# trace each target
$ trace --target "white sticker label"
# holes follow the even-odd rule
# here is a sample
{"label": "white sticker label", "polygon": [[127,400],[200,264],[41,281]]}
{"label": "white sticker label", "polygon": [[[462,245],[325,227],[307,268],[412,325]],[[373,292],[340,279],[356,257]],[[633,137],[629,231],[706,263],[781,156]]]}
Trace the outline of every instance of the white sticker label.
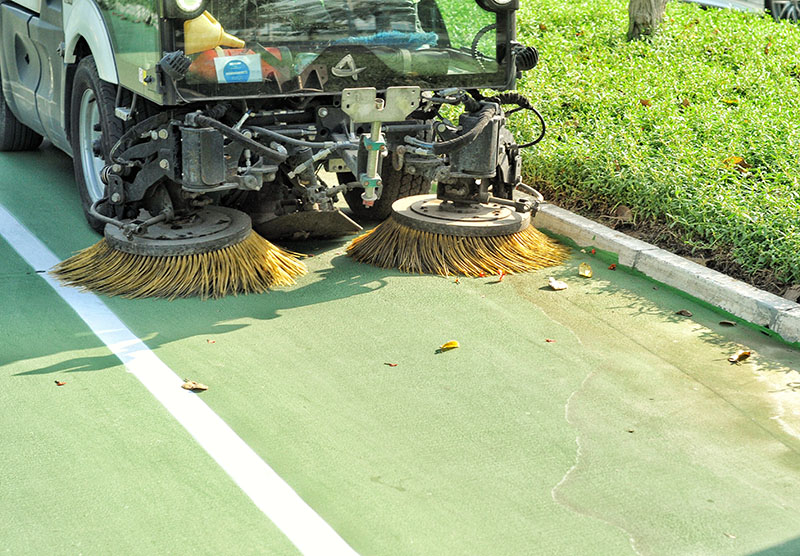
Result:
{"label": "white sticker label", "polygon": [[261,82],[263,79],[260,56],[256,54],[248,55],[221,56],[214,59],[215,66],[218,83],[234,83]]}

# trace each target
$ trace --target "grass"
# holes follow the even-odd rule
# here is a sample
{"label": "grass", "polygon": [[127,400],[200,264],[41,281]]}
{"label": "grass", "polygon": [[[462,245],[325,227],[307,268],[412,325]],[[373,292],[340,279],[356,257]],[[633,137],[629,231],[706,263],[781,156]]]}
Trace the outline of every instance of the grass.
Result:
{"label": "grass", "polygon": [[[775,283],[786,285],[800,282],[800,27],[730,10],[702,10],[696,5],[670,2],[666,22],[651,41],[626,42],[627,0],[598,0],[579,2],[525,1],[519,16],[520,41],[540,48],[541,65],[527,74],[518,87],[537,104],[550,126],[546,140],[526,152],[526,178],[546,191],[551,199],[596,216],[624,204],[632,209],[637,226],[661,227],[694,250],[731,256],[746,276],[768,273]],[[519,138],[531,137],[538,130],[533,116],[519,114],[510,118]]]}

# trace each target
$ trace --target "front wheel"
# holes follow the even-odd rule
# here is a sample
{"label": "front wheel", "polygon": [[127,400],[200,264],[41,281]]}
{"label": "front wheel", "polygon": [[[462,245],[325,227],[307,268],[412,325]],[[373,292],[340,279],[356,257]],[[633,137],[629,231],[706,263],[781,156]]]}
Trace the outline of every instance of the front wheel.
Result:
{"label": "front wheel", "polygon": [[110,150],[123,133],[122,121],[114,115],[115,96],[116,92],[114,86],[100,79],[93,57],[89,55],[80,61],[75,73],[71,99],[71,120],[70,125],[75,179],[84,213],[88,223],[96,232],[102,232],[104,226],[102,222],[91,216],[89,209],[93,203],[103,198],[105,194],[105,186],[100,177],[100,172],[110,161]]}
{"label": "front wheel", "polygon": [[[343,194],[350,209],[358,219],[380,221],[384,220],[390,216],[392,204],[398,199],[410,196],[430,193],[431,182],[422,175],[411,174],[401,171],[395,170],[390,161],[383,162],[381,173],[381,179],[383,183],[383,190],[380,198],[369,208],[364,206],[361,196],[365,192],[363,188],[352,189]],[[353,180],[352,174],[346,174],[343,179]]]}

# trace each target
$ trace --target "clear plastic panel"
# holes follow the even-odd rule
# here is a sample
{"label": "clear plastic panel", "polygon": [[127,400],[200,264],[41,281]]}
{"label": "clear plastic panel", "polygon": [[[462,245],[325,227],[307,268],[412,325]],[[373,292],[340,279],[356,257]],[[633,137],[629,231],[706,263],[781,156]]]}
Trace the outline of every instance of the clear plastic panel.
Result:
{"label": "clear plastic panel", "polygon": [[177,31],[177,45],[194,60],[185,83],[199,93],[216,96],[226,94],[277,94],[291,92],[338,92],[347,87],[364,86],[384,88],[389,86],[415,84],[432,88],[455,86],[485,86],[504,83],[505,69],[498,63],[496,16],[469,0],[210,0],[204,16]]}

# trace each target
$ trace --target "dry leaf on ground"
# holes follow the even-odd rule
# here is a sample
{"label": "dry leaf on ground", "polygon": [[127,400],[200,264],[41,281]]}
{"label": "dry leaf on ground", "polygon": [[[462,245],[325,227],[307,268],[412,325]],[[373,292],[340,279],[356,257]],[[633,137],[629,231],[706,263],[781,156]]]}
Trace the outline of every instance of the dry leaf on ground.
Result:
{"label": "dry leaf on ground", "polygon": [[564,290],[568,288],[568,286],[565,282],[557,280],[553,277],[549,277],[548,281],[549,285],[553,290],[558,291]]}
{"label": "dry leaf on ground", "polygon": [[449,341],[439,347],[439,350],[443,352],[444,351],[455,349],[460,347],[458,341],[452,340],[454,341]]}
{"label": "dry leaf on ground", "polygon": [[591,267],[589,264],[585,263],[581,263],[579,266],[579,270],[578,271],[579,275],[586,278],[590,278],[593,276],[593,272]]}
{"label": "dry leaf on ground", "polygon": [[198,382],[189,380],[184,378],[185,382],[182,386],[183,389],[194,391],[203,391],[208,390],[208,386]]}
{"label": "dry leaf on ground", "polygon": [[739,350],[727,360],[732,363],[737,363],[745,360],[750,357],[752,351],[743,350]]}

